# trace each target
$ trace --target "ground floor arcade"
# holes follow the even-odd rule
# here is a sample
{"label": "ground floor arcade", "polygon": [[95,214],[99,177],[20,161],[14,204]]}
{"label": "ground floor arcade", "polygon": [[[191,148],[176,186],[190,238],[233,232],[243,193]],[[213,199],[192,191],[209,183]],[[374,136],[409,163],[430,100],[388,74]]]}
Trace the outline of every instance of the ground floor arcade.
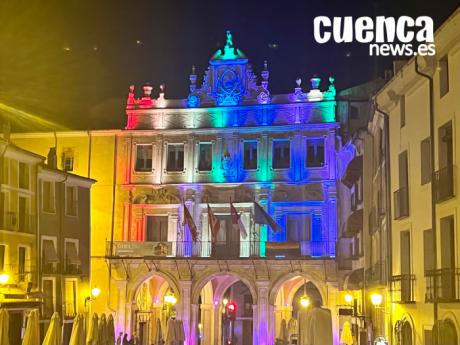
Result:
{"label": "ground floor arcade", "polygon": [[[335,263],[331,260],[160,260],[153,261],[142,260],[125,260],[118,262],[112,262],[113,273],[112,278],[113,283],[112,306],[116,299],[116,312],[117,330],[131,334],[135,332],[142,341],[142,345],[154,344],[160,326],[164,332],[168,317],[183,321],[186,345],[221,345],[226,344],[255,345],[273,345],[280,334],[282,323],[291,324],[297,319],[298,313],[305,301],[319,300],[324,307],[331,310],[334,331],[339,329],[338,305],[339,301]],[[333,334],[334,345],[339,345],[339,334]],[[297,337],[295,330],[289,330],[289,336]]]}

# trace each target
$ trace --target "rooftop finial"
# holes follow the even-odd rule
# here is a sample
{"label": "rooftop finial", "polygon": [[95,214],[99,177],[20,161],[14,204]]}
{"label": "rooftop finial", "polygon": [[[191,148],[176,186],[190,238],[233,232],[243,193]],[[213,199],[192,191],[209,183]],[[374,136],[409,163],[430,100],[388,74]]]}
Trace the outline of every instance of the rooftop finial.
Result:
{"label": "rooftop finial", "polygon": [[231,31],[229,30],[227,30],[226,33],[227,38],[226,42],[226,46],[230,48],[234,47],[233,46],[232,37]]}
{"label": "rooftop finial", "polygon": [[192,75],[195,75],[195,69],[196,71],[195,65],[192,65]]}

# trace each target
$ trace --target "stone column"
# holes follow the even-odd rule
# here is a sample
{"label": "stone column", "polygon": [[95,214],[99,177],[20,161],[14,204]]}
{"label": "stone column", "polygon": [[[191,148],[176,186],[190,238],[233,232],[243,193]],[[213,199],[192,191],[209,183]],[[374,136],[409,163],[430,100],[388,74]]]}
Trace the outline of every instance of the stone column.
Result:
{"label": "stone column", "polygon": [[256,312],[257,318],[255,324],[256,334],[256,338],[253,339],[253,344],[264,345],[269,345],[268,339],[269,337],[269,316],[268,318],[269,310],[268,301],[269,281],[256,281],[257,293],[257,299]]}
{"label": "stone column", "polygon": [[126,316],[129,308],[130,313],[130,307],[128,308],[129,300],[127,302],[126,289],[128,282],[124,280],[118,281],[118,279],[115,283],[117,287],[118,295],[118,308],[117,306],[118,313],[116,313],[116,328],[119,333],[121,331],[125,333],[130,327],[130,317]]}
{"label": "stone column", "polygon": [[179,303],[176,305],[177,319],[182,320],[184,325],[184,329],[186,340],[186,344],[190,345],[194,345],[195,335],[195,330],[196,324],[192,325],[191,322],[192,311],[191,296],[191,290],[192,280],[180,280],[179,282],[180,296]]}
{"label": "stone column", "polygon": [[[202,337],[201,345],[214,345],[214,337],[215,331],[214,333],[215,322],[214,317],[215,313],[214,311],[215,307],[214,304],[201,304],[201,323],[202,327],[201,331]],[[197,336],[198,337],[199,333]]]}
{"label": "stone column", "polygon": [[339,339],[340,335],[339,334],[340,326],[338,312],[337,304],[338,300],[338,288],[334,284],[328,283],[327,292],[327,304],[325,303],[331,311],[332,320],[333,340],[333,345],[339,345]]}

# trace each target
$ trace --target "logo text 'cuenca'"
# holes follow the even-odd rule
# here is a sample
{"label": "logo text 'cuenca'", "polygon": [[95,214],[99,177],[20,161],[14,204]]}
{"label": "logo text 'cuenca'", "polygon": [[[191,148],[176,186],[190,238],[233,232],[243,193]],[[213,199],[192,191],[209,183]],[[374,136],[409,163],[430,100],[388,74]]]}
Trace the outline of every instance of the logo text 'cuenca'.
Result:
{"label": "logo text 'cuenca'", "polygon": [[[354,42],[365,43],[369,43],[370,55],[382,55],[386,56],[392,53],[395,55],[435,55],[433,20],[427,16],[422,16],[414,18],[407,16],[397,17],[399,18],[379,16],[374,19],[370,17],[361,17],[354,19],[351,17],[338,17],[330,18],[326,16],[319,16],[314,19],[314,37],[317,43],[323,44],[332,41],[336,43],[350,43]],[[414,49],[414,42],[417,47]]]}

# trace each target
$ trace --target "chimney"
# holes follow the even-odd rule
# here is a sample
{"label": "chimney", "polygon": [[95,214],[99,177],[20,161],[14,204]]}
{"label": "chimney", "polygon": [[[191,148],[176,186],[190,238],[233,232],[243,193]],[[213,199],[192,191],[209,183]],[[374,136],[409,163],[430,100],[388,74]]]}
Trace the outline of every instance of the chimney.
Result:
{"label": "chimney", "polygon": [[47,157],[47,165],[51,168],[57,169],[57,158],[56,147],[51,147],[49,150]]}

